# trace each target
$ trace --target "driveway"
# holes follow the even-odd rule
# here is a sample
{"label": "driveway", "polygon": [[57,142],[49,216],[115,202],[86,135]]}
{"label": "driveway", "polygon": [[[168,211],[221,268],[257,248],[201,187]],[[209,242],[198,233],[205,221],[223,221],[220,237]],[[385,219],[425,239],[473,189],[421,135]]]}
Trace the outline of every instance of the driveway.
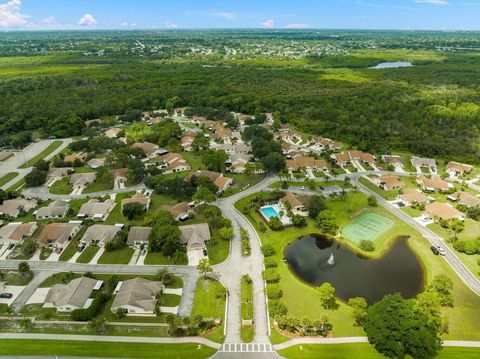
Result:
{"label": "driveway", "polygon": [[8,293],[12,294],[12,298],[0,298],[0,304],[6,304],[10,306],[20,294],[26,286],[8,286],[8,284],[5,288],[0,290],[1,293]]}

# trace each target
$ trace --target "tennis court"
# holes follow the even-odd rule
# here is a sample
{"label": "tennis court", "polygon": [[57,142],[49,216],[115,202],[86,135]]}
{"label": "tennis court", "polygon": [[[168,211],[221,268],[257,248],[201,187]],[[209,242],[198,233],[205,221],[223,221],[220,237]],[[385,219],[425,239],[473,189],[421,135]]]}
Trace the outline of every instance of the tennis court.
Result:
{"label": "tennis court", "polygon": [[390,219],[376,213],[366,213],[356,218],[341,230],[342,235],[346,238],[356,243],[360,243],[363,240],[374,240],[393,226],[394,222]]}

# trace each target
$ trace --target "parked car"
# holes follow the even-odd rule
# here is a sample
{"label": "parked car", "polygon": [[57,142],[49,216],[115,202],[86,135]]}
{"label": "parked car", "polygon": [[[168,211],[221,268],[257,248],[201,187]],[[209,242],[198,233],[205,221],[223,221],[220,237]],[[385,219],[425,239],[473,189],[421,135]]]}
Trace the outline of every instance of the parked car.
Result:
{"label": "parked car", "polygon": [[304,191],[305,190],[305,186],[301,186],[301,190]]}
{"label": "parked car", "polygon": [[77,252],[81,253],[85,248],[86,247],[82,245],[77,247]]}
{"label": "parked car", "polygon": [[439,255],[440,253],[437,247],[435,246],[431,246],[431,250],[434,255]]}
{"label": "parked car", "polygon": [[0,298],[4,298],[9,299],[13,297],[13,294],[9,293],[1,293],[0,296]]}
{"label": "parked car", "polygon": [[445,251],[441,246],[437,245],[436,248],[438,251],[440,255],[445,256],[446,252],[445,254]]}

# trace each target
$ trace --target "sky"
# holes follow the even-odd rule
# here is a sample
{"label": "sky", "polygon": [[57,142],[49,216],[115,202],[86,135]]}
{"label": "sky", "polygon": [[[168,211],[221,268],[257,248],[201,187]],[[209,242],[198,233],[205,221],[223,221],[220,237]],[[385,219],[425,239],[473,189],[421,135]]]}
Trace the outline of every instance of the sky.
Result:
{"label": "sky", "polygon": [[480,30],[480,0],[238,0],[70,0],[0,0],[0,29],[56,30],[65,29],[181,29],[216,28],[277,28],[360,29]]}

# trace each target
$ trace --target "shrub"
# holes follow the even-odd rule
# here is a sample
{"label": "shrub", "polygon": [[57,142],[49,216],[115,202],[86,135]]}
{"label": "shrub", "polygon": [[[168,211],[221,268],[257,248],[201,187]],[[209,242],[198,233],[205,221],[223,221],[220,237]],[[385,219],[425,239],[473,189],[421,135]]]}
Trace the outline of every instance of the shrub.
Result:
{"label": "shrub", "polygon": [[281,298],[283,294],[283,292],[278,285],[268,285],[266,290],[269,300],[277,300]]}
{"label": "shrub", "polygon": [[275,217],[271,217],[268,222],[269,226],[272,230],[277,231],[281,230],[284,228],[283,224],[279,218]]}
{"label": "shrub", "polygon": [[367,252],[372,252],[375,250],[375,246],[373,242],[369,240],[361,240],[360,244],[360,248],[363,250]]}
{"label": "shrub", "polygon": [[72,320],[79,321],[88,321],[92,319],[97,315],[98,315],[102,308],[104,304],[109,300],[111,296],[109,293],[101,292],[96,296],[89,307],[85,309],[76,309],[71,312],[71,316]]}
{"label": "shrub", "polygon": [[267,283],[277,283],[280,279],[280,275],[276,270],[275,268],[269,268],[264,271],[264,278]]}
{"label": "shrub", "polygon": [[268,258],[265,258],[265,268],[274,268],[278,267],[278,263],[277,262],[274,258],[270,257],[266,257]]}
{"label": "shrub", "polygon": [[268,306],[269,314],[274,317],[285,315],[289,312],[285,304],[279,301],[275,300],[271,300],[268,302]]}
{"label": "shrub", "polygon": [[272,245],[268,244],[267,244],[263,246],[262,247],[262,252],[264,256],[264,257],[268,257],[272,256],[276,254],[276,251]]}

